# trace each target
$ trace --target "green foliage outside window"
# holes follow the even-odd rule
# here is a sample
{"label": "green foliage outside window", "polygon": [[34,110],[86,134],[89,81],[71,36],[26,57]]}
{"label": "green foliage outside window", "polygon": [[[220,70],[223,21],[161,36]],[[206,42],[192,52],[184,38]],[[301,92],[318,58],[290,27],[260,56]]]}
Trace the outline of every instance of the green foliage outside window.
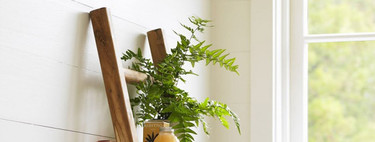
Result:
{"label": "green foliage outside window", "polygon": [[[367,41],[365,42],[350,42],[328,43],[311,43],[308,48],[309,80],[308,82],[309,86],[309,103],[308,107],[309,111],[309,142],[370,142],[375,140],[375,41]],[[308,12],[309,24],[309,33],[313,34],[366,32],[375,32],[375,0],[309,0],[309,8]]]}

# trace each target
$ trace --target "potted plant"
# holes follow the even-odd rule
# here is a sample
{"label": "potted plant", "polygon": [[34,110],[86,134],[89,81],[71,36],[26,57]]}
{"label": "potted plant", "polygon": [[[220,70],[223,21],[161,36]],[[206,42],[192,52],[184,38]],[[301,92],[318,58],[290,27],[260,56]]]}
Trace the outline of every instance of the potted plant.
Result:
{"label": "potted plant", "polygon": [[176,86],[179,81],[185,82],[183,75],[197,75],[193,71],[183,68],[184,63],[189,63],[194,67],[195,63],[202,61],[206,61],[206,66],[210,64],[217,64],[229,71],[239,74],[237,70],[239,66],[234,64],[235,58],[227,58],[228,54],[224,54],[225,49],[220,49],[210,50],[211,44],[205,46],[205,41],[201,41],[196,37],[197,32],[204,32],[205,28],[208,27],[209,20],[204,20],[198,17],[190,17],[189,19],[193,27],[181,24],[184,28],[190,32],[188,36],[175,32],[180,38],[175,48],[171,49],[171,54],[167,54],[164,60],[155,67],[151,60],[143,57],[140,48],[136,53],[130,50],[126,51],[123,55],[121,59],[125,61],[136,59],[129,68],[139,72],[145,73],[148,77],[145,81],[136,84],[137,92],[137,96],[131,99],[132,108],[136,117],[136,121],[138,125],[142,125],[146,121],[156,119],[168,120],[172,123],[176,133],[181,142],[190,142],[194,141],[193,135],[198,134],[192,128],[202,125],[205,133],[209,134],[207,125],[204,119],[206,117],[214,117],[221,121],[221,124],[229,129],[229,124],[225,116],[231,117],[234,121],[239,133],[241,133],[239,119],[237,115],[225,104],[207,98],[203,102],[199,102],[194,98],[189,96],[188,92]]}

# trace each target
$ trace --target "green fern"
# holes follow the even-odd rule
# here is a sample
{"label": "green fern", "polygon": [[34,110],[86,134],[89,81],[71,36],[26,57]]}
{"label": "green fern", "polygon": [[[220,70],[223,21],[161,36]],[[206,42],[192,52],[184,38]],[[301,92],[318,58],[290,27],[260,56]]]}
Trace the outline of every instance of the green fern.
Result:
{"label": "green fern", "polygon": [[197,62],[205,61],[206,65],[213,64],[218,64],[227,70],[238,74],[238,65],[234,64],[236,58],[226,58],[231,54],[225,53],[225,49],[220,49],[210,50],[211,44],[205,45],[205,41],[201,41],[196,37],[197,32],[204,32],[205,28],[208,27],[209,20],[204,20],[198,17],[190,17],[189,20],[194,26],[193,28],[183,24],[180,25],[190,32],[189,38],[179,33],[175,32],[180,38],[175,48],[171,49],[171,54],[167,54],[166,58],[156,67],[153,64],[150,59],[143,58],[140,48],[136,53],[130,50],[126,51],[121,58],[125,61],[136,59],[129,68],[147,74],[149,79],[136,85],[138,96],[131,99],[132,108],[140,108],[135,112],[138,125],[142,125],[145,121],[153,119],[168,119],[172,123],[177,124],[172,127],[181,142],[190,142],[194,141],[193,135],[197,134],[192,128],[202,125],[205,133],[209,135],[207,123],[203,120],[207,116],[216,118],[221,122],[224,127],[229,128],[229,124],[226,118],[227,115],[234,120],[239,133],[241,133],[239,119],[237,115],[225,104],[207,99],[203,102],[199,102],[195,99],[189,96],[187,92],[177,87],[179,81],[185,82],[184,75],[197,75],[193,71],[184,69],[183,66],[185,63],[189,63],[194,67]]}

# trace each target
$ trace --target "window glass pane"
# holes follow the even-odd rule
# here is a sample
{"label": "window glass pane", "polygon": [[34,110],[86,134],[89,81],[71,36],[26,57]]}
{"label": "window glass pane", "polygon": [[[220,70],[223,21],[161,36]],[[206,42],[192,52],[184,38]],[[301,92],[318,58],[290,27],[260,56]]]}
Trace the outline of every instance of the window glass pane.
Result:
{"label": "window glass pane", "polygon": [[375,140],[375,41],[369,41],[365,42],[351,42],[329,43],[315,43],[309,44],[308,53],[308,73],[309,77],[308,84],[308,112],[309,142],[370,142]]}
{"label": "window glass pane", "polygon": [[308,30],[310,34],[317,34],[340,33],[344,33],[367,32],[375,32],[375,0],[308,0]]}

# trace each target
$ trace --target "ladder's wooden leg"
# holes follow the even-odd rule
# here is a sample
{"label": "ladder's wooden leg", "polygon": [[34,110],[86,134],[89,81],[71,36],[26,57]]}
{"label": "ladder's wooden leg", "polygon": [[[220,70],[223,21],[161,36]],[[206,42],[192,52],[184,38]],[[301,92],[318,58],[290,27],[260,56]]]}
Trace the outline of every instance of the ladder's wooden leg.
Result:
{"label": "ladder's wooden leg", "polygon": [[162,31],[161,29],[157,29],[147,32],[148,39],[152,55],[153,61],[155,67],[159,67],[157,65],[165,58],[167,54],[166,55],[166,50],[163,36]]}
{"label": "ladder's wooden leg", "polygon": [[90,12],[90,17],[92,22],[96,43],[99,56],[102,73],[111,114],[114,130],[116,137],[116,142],[137,142],[136,138],[137,140],[135,125],[132,114],[128,93],[126,88],[126,84],[125,80],[124,73],[118,63],[120,63],[118,58],[116,56],[111,30],[109,19],[109,15],[106,8],[99,8],[101,9],[94,10]]}

